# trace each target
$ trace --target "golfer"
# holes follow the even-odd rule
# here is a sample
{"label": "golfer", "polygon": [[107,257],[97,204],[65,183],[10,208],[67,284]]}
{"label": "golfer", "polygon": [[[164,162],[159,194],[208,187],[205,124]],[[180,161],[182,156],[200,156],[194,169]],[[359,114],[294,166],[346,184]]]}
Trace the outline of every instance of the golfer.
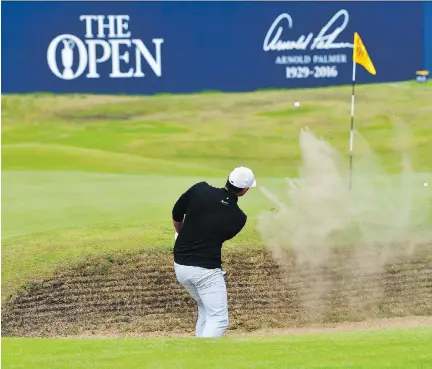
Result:
{"label": "golfer", "polygon": [[221,337],[228,326],[228,305],[226,285],[222,268],[221,251],[223,243],[237,235],[244,227],[247,217],[237,204],[238,198],[242,196],[252,187],[257,186],[251,169],[244,167],[237,167],[230,173],[224,188],[213,187],[205,182],[200,182],[194,185],[181,195],[175,204],[172,211],[173,223],[175,229],[174,266],[177,279],[195,300],[198,305],[198,316],[195,333],[195,337]]}

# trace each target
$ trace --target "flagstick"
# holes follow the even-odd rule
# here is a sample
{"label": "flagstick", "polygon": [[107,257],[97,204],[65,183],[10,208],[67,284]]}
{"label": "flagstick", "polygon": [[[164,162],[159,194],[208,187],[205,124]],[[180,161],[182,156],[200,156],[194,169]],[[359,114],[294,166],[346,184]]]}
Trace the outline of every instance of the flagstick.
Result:
{"label": "flagstick", "polygon": [[352,85],[351,107],[351,117],[350,138],[350,144],[349,148],[350,152],[350,160],[349,181],[349,189],[353,188],[352,187],[352,176],[353,154],[353,150],[354,128],[354,115],[355,93],[355,85],[356,67],[356,63],[353,59]]}

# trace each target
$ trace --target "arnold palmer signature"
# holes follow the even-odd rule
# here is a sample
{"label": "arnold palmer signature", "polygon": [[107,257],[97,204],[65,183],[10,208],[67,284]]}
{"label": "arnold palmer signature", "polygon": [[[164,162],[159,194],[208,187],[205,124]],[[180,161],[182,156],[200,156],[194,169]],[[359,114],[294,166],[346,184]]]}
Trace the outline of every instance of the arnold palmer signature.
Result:
{"label": "arnold palmer signature", "polygon": [[[335,42],[337,38],[346,27],[348,23],[349,17],[348,11],[344,9],[340,9],[320,31],[316,37],[312,32],[307,35],[302,35],[296,40],[282,40],[281,37],[282,33],[286,28],[286,22],[290,30],[293,26],[293,21],[290,15],[286,13],[280,14],[274,21],[268,31],[264,40],[263,49],[265,51],[303,50],[315,50],[313,49],[321,50],[347,48],[354,48],[352,43]],[[335,30],[329,33],[329,29],[339,18],[343,18],[342,24],[334,29]]]}

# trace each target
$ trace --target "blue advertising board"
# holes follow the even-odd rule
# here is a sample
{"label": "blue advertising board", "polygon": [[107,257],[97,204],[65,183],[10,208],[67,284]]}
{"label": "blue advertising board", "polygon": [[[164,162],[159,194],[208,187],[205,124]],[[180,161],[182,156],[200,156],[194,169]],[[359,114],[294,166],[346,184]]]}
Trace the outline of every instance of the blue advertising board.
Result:
{"label": "blue advertising board", "polygon": [[424,69],[428,70],[432,75],[432,2],[425,2],[424,5]]}
{"label": "blue advertising board", "polygon": [[358,83],[398,81],[412,79],[415,71],[423,67],[423,4],[418,2],[166,2],[14,2],[2,3],[2,93],[38,92],[81,93],[124,93],[128,94],[183,93],[209,90],[230,91],[246,91],[269,88],[296,88],[347,84],[351,82],[353,33],[359,33],[376,67],[377,75],[373,76],[358,67],[357,78]]}

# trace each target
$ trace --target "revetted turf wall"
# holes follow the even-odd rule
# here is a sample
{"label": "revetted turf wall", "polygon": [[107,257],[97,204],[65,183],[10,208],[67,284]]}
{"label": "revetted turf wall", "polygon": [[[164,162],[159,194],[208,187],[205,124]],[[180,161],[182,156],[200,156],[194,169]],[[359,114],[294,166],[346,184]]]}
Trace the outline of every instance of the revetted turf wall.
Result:
{"label": "revetted turf wall", "polygon": [[[386,266],[382,270],[368,273],[356,271],[347,261],[350,256],[347,252],[335,253],[324,268],[316,269],[295,267],[295,261],[289,256],[291,267],[283,268],[276,263],[268,252],[263,250],[225,251],[224,257],[229,297],[230,329],[253,330],[263,328],[283,328],[303,326],[315,322],[357,321],[372,317],[423,315],[432,315],[432,255],[429,248]],[[112,334],[160,332],[193,332],[196,313],[196,304],[176,281],[173,271],[173,261],[171,253],[167,251],[152,252],[93,260],[59,271],[50,279],[30,283],[2,305],[2,331],[4,336],[63,336],[81,334]]]}

